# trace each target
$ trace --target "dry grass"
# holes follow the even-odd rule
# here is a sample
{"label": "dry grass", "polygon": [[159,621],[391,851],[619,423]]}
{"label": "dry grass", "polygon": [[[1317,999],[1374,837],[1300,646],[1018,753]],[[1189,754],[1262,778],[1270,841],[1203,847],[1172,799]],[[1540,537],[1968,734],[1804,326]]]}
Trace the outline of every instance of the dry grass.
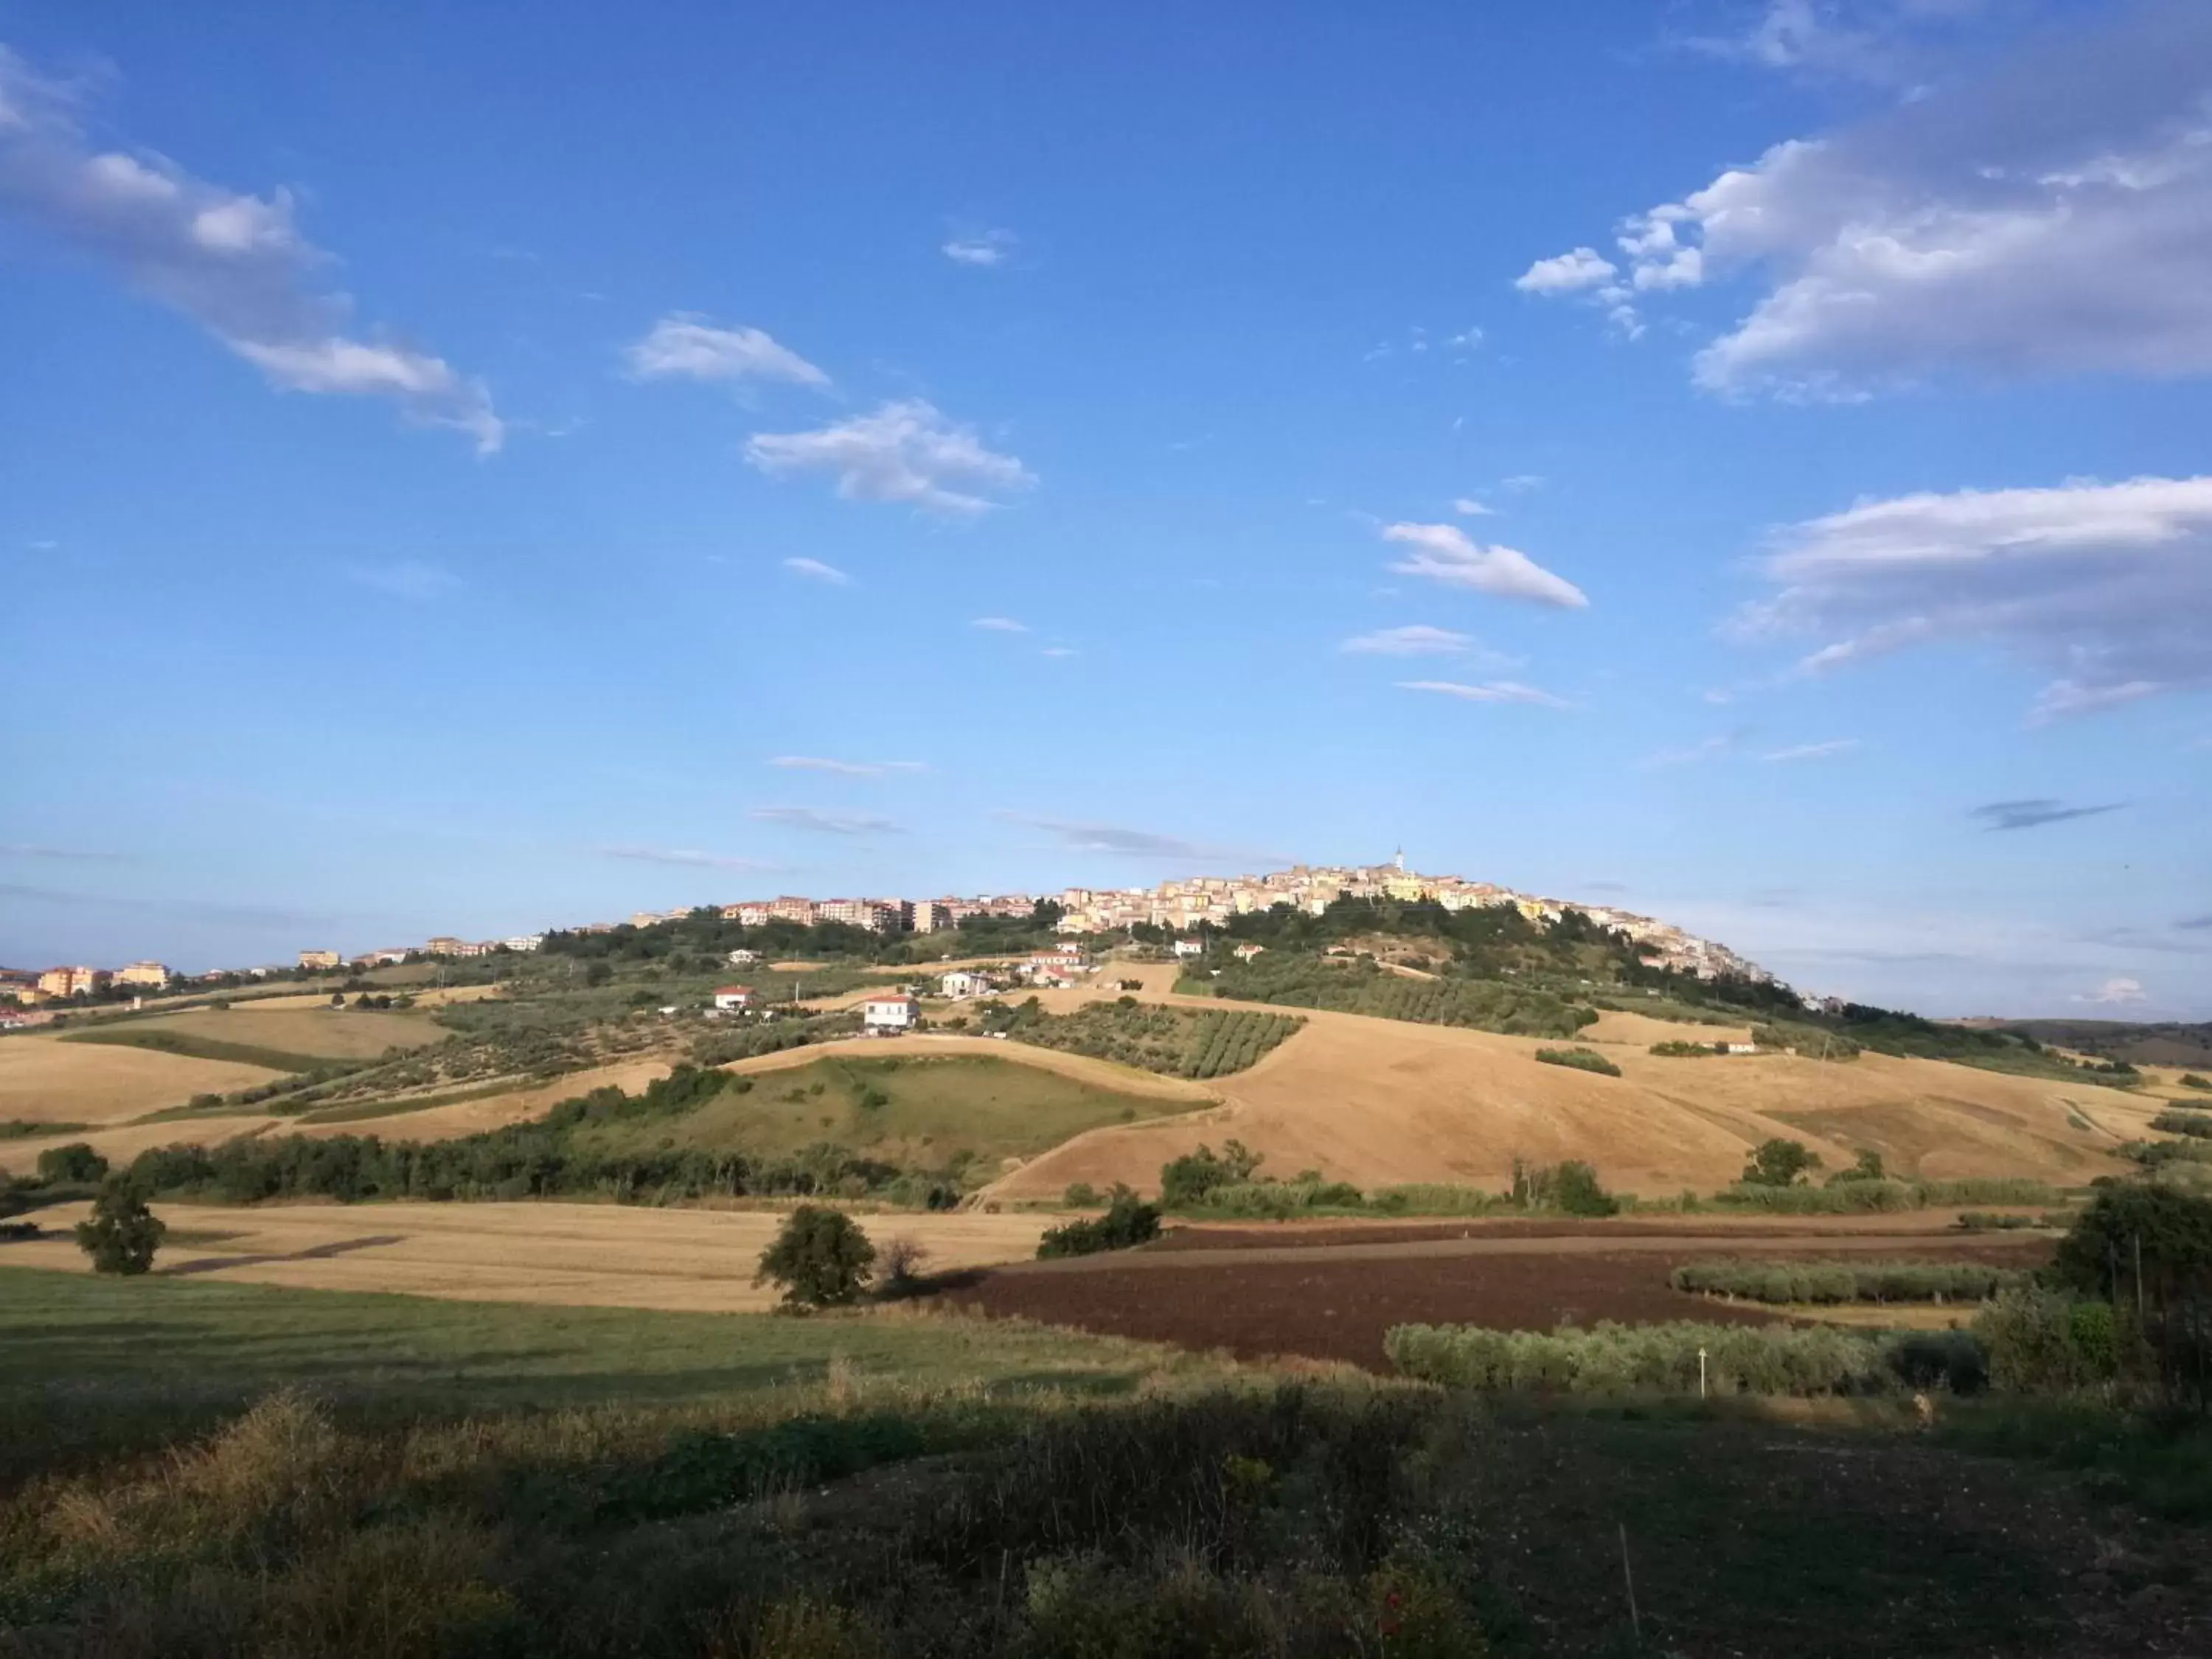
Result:
{"label": "dry grass", "polygon": [[[356,1206],[161,1206],[171,1224],[232,1235],[214,1249],[165,1250],[155,1273],[313,1289],[398,1292],[441,1298],[711,1312],[763,1312],[775,1305],[775,1291],[750,1284],[759,1255],[783,1223],[781,1211],[672,1209],[571,1204],[483,1202],[460,1204],[393,1203]],[[1032,1259],[1049,1216],[962,1212],[858,1217],[872,1239],[906,1237],[925,1249],[933,1272]],[[87,1258],[64,1236],[7,1246],[7,1265],[87,1273]],[[40,1212],[36,1218],[49,1231],[71,1226],[87,1210],[79,1204]]]}
{"label": "dry grass", "polygon": [[392,1048],[411,1049],[442,1041],[450,1033],[418,1014],[331,1009],[325,997],[303,1006],[259,1003],[223,1010],[196,1009],[121,1022],[102,1029],[121,1033],[172,1031],[184,1036],[244,1045],[327,1060],[374,1059]]}
{"label": "dry grass", "polygon": [[743,1073],[758,1073],[803,1066],[822,1058],[838,1055],[914,1059],[966,1054],[982,1055],[1052,1073],[1116,1092],[1195,1103],[1215,1102],[1220,1097],[1210,1086],[1186,1079],[1169,1077],[1115,1062],[1005,1040],[946,1034],[919,1033],[895,1039],[858,1037],[781,1051],[732,1063],[723,1069]]}
{"label": "dry grass", "polygon": [[[297,1122],[296,1132],[311,1136],[374,1135],[389,1140],[432,1141],[459,1138],[536,1119],[558,1103],[609,1085],[635,1093],[670,1072],[671,1065],[665,1058],[635,1057],[599,1067],[567,1074],[546,1083],[518,1083],[507,1091],[408,1111],[405,1095],[372,1103],[393,1109],[376,1116],[357,1116],[328,1123]],[[429,1091],[432,1096],[453,1092],[451,1085]]]}
{"label": "dry grass", "polygon": [[1155,1187],[1163,1162],[1232,1135],[1266,1156],[1265,1172],[1285,1176],[1309,1167],[1364,1188],[1437,1181],[1503,1188],[1516,1156],[1540,1163],[1587,1158],[1615,1188],[1656,1196],[1719,1188],[1739,1175],[1747,1149],[1774,1135],[1802,1139],[1835,1168],[1849,1165],[1859,1148],[1878,1149],[1893,1170],[1928,1176],[2023,1176],[2071,1185],[2120,1168],[2107,1149],[2142,1129],[2160,1103],[2092,1085],[2016,1077],[1940,1062],[1868,1054],[1845,1064],[1771,1054],[1688,1062],[1648,1054],[1647,1029],[1680,1036],[1681,1028],[1634,1015],[1613,1015],[1615,1038],[1599,1041],[1625,1073],[1616,1079],[1535,1062],[1539,1040],[1304,1010],[1308,1026],[1248,1071],[1212,1083],[1229,1109],[1197,1117],[1095,1131],[1075,1139],[998,1183],[993,1194],[1013,1199],[1054,1196],[1075,1181]]}
{"label": "dry grass", "polygon": [[283,1074],[263,1067],[229,1061],[204,1060],[121,1046],[67,1042],[58,1035],[39,1034],[0,1039],[0,1120],[112,1124],[159,1109],[182,1105],[197,1093],[222,1093],[268,1082]]}

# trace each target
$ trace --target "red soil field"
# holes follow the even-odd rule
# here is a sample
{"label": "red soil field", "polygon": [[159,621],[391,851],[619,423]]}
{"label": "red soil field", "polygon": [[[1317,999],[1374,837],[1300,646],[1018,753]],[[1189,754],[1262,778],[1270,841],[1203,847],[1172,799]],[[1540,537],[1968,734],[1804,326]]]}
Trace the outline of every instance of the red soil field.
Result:
{"label": "red soil field", "polygon": [[[1382,1339],[1400,1323],[1467,1323],[1502,1329],[1546,1330],[1560,1325],[1685,1320],[1753,1324],[1775,1322],[1777,1314],[1674,1291],[1666,1276],[1677,1263],[1722,1255],[1964,1260],[2029,1267],[2046,1258],[2048,1241],[2002,1241],[1960,1236],[1808,1238],[1803,1230],[1683,1237],[1680,1227],[1647,1227],[1634,1234],[1581,1224],[1516,1223],[1510,1235],[1484,1228],[1472,1245],[1458,1243],[1466,1227],[1299,1230],[1296,1237],[1266,1230],[1182,1232],[1131,1255],[988,1269],[942,1293],[948,1302],[978,1311],[1255,1358],[1285,1354],[1387,1370]],[[1405,1253],[1376,1255],[1376,1245],[1397,1246]],[[1559,1239],[1559,1249],[1540,1249],[1543,1238]]]}

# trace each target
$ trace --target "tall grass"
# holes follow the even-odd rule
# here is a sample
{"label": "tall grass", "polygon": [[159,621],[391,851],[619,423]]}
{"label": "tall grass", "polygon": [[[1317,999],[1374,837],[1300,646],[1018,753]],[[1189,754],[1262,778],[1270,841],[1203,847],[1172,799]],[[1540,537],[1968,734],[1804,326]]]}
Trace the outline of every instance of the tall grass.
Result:
{"label": "tall grass", "polygon": [[1847,1182],[1820,1188],[1804,1185],[1782,1187],[1740,1182],[1715,1195],[1714,1203],[1723,1206],[1788,1214],[1840,1213],[1906,1211],[1975,1204],[2051,1206],[2064,1203],[2063,1193],[2043,1182],[2022,1178],[1975,1178],[1912,1182],[1893,1179]]}

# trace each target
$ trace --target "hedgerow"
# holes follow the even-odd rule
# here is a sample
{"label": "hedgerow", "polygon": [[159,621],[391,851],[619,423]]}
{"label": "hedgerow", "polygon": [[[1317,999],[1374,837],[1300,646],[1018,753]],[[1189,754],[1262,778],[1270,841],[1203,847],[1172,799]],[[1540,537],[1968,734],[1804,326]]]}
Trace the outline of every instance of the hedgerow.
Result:
{"label": "hedgerow", "polygon": [[1959,1340],[1907,1344],[1899,1339],[1830,1327],[1737,1326],[1683,1322],[1631,1327],[1603,1321],[1588,1328],[1567,1328],[1547,1333],[1501,1331],[1474,1327],[1409,1325],[1393,1328],[1385,1337],[1385,1353],[1401,1373],[1418,1379],[1474,1389],[1607,1395],[1643,1393],[1694,1394],[1699,1388],[1700,1350],[1709,1393],[1801,1396],[1869,1394],[1941,1379],[1966,1392],[1980,1385],[1979,1352]]}
{"label": "hedgerow", "polygon": [[1855,1302],[1982,1301],[2027,1278],[2019,1271],[1972,1263],[1952,1262],[1816,1262],[1719,1259],[1677,1266],[1669,1274],[1669,1282],[1677,1291],[1727,1296],[1771,1304],[1836,1304]]}
{"label": "hedgerow", "polygon": [[1385,973],[1370,963],[1346,962],[1293,952],[1271,953],[1224,968],[1206,983],[1214,996],[1350,1012],[1417,1023],[1463,1027],[1540,1037],[1569,1037],[1596,1020],[1596,1013],[1551,992],[1498,981],[1445,977],[1425,980]]}
{"label": "hedgerow", "polygon": [[2051,1206],[2063,1203],[2063,1194],[2043,1182],[2021,1178],[1984,1178],[1942,1181],[1856,1180],[1826,1187],[1778,1186],[1739,1182],[1717,1195],[1714,1202],[1725,1206],[1790,1214],[1891,1212],[1972,1204]]}

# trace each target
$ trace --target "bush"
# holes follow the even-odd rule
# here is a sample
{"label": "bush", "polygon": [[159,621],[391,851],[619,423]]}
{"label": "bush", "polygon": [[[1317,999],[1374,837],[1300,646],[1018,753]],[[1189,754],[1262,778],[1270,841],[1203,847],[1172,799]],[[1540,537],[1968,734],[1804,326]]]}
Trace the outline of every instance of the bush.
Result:
{"label": "bush", "polygon": [[1569,1160],[1554,1166],[1526,1166],[1516,1158],[1513,1165],[1511,1199],[1518,1206],[1530,1210],[1557,1210],[1577,1216],[1600,1217],[1618,1213],[1620,1200],[1603,1190],[1593,1165],[1580,1160]]}
{"label": "bush", "polygon": [[1615,1077],[1622,1075],[1620,1067],[1608,1058],[1588,1048],[1579,1046],[1568,1048],[1539,1048],[1534,1055],[1537,1062],[1564,1066]]}
{"label": "bush", "polygon": [[874,1279],[878,1294],[888,1298],[913,1295],[921,1285],[921,1271],[929,1255],[927,1249],[912,1237],[898,1235],[877,1246],[873,1257]]}
{"label": "bush", "polygon": [[1648,1052],[1654,1055],[1664,1057],[1709,1057],[1727,1053],[1726,1045],[1723,1043],[1706,1043],[1679,1039],[1671,1039],[1651,1044]]}
{"label": "bush", "polygon": [[2212,1080],[2193,1073],[2181,1074],[2178,1081],[2183,1086],[2199,1091],[2212,1091]]}
{"label": "bush", "polygon": [[1775,1136],[1759,1145],[1747,1157],[1744,1170],[1739,1179],[1741,1184],[1781,1188],[1793,1187],[1807,1180],[1810,1170],[1820,1168],[1821,1160],[1800,1141]]}
{"label": "bush", "polygon": [[1606,1395],[1639,1393],[1694,1393],[1698,1386],[1700,1348],[1705,1352],[1706,1386],[1711,1393],[1804,1395],[1874,1392],[1901,1383],[1891,1338],[1832,1327],[1735,1326],[1680,1322],[1632,1327],[1604,1321],[1587,1329],[1567,1328],[1548,1333],[1507,1332],[1470,1327],[1400,1326],[1385,1338],[1385,1352],[1401,1373],[1418,1379],[1469,1389]]}
{"label": "bush", "polygon": [[1829,1187],[1865,1181],[1881,1181],[1887,1178],[1883,1160],[1881,1152],[1869,1149],[1858,1151],[1855,1163],[1850,1167],[1830,1175],[1825,1184]]}
{"label": "bush", "polygon": [[755,1283],[771,1282],[783,1285],[785,1306],[793,1308],[848,1305],[856,1301],[868,1279],[875,1252],[861,1229],[842,1211],[804,1204],[793,1211],[775,1242],[762,1255]]}
{"label": "bush", "polygon": [[2103,1187],[2059,1244],[2050,1273],[2054,1285],[2107,1300],[2135,1297],[2139,1275],[2152,1300],[2163,1303],[2212,1273],[2212,1200],[2162,1187],[2125,1184]]}
{"label": "bush", "polygon": [[[2169,1109],[2158,1113],[2150,1121],[2151,1127],[2163,1133],[2199,1139],[2212,1139],[2212,1114],[2182,1109]],[[2200,1078],[2196,1086],[2205,1086]]]}
{"label": "bush", "polygon": [[37,1158],[36,1168],[40,1179],[51,1182],[85,1183],[101,1180],[109,1172],[109,1163],[87,1143],[75,1142],[43,1151]]}
{"label": "bush", "polygon": [[1975,1320],[1972,1330],[1988,1355],[1991,1383],[2009,1392],[2050,1394],[2075,1392],[2110,1380],[2118,1370],[2118,1340],[2112,1307],[2103,1302],[2081,1302],[2062,1293],[2021,1285],[2002,1292]]}
{"label": "bush", "polygon": [[1204,1143],[1194,1152],[1170,1161],[1162,1167],[1160,1202],[1163,1208],[1177,1209],[1204,1206],[1215,1188],[1249,1182],[1264,1159],[1234,1139],[1226,1142],[1220,1156]]}
{"label": "bush", "polygon": [[1097,1191],[1087,1182],[1078,1182],[1069,1184],[1063,1194],[1063,1203],[1066,1207],[1083,1209],[1096,1207],[1100,1201]]}
{"label": "bush", "polygon": [[1889,1177],[1878,1180],[1863,1179],[1819,1188],[1801,1184],[1784,1187],[1741,1182],[1717,1195],[1715,1201],[1723,1206],[1790,1214],[1891,1212],[1971,1204],[2057,1206],[2063,1202],[2063,1194],[2039,1182],[2008,1178],[1972,1179],[1914,1182]]}
{"label": "bush", "polygon": [[167,1227],[150,1212],[142,1191],[125,1178],[112,1178],[103,1185],[89,1219],[77,1224],[75,1232],[76,1244],[90,1257],[96,1273],[134,1276],[149,1273]]}
{"label": "bush", "polygon": [[2019,1271],[1968,1262],[1820,1262],[1718,1259],[1677,1266],[1669,1274],[1669,1284],[1679,1291],[1729,1296],[1771,1304],[1875,1302],[1982,1301],[2027,1278]]}
{"label": "bush", "polygon": [[1157,1206],[1142,1201],[1126,1186],[1117,1186],[1105,1213],[1098,1218],[1070,1222],[1044,1233],[1036,1252],[1039,1260],[1058,1259],[1132,1248],[1154,1240],[1160,1231],[1160,1212]]}

